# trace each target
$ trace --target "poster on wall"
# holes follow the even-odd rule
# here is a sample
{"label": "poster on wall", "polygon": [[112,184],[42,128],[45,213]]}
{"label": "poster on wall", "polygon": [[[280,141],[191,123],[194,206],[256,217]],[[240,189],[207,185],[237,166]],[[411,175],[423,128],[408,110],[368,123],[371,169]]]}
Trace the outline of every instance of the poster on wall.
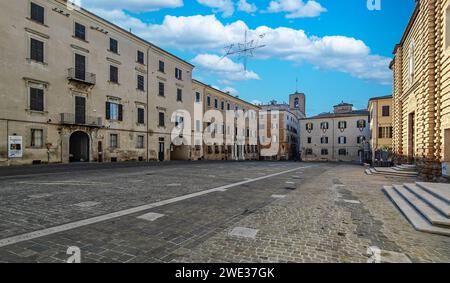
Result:
{"label": "poster on wall", "polygon": [[442,166],[442,175],[448,177],[450,177],[450,172],[448,171],[448,167],[449,163],[443,163]]}
{"label": "poster on wall", "polygon": [[9,136],[8,141],[8,157],[11,158],[21,158],[23,157],[23,153],[22,136]]}

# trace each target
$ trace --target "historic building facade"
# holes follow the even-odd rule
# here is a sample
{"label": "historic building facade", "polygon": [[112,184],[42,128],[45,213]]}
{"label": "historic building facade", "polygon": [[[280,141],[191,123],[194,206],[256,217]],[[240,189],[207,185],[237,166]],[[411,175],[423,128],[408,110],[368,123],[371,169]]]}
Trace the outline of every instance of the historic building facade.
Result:
{"label": "historic building facade", "polygon": [[382,97],[375,97],[370,99],[368,105],[368,109],[370,117],[369,121],[371,134],[370,139],[372,162],[374,163],[383,161],[386,162],[391,158],[393,129],[392,122],[392,96],[384,96]]}
{"label": "historic building facade", "polygon": [[305,94],[296,92],[296,93],[290,95],[289,104],[285,103],[280,104],[274,101],[267,105],[261,105],[262,110],[265,115],[260,115],[259,131],[264,132],[261,143],[263,143],[262,148],[265,149],[272,147],[272,143],[278,143],[278,149],[277,153],[270,156],[265,156],[261,159],[268,160],[298,160],[300,157],[300,137],[299,120],[306,116],[306,99]]}
{"label": "historic building facade", "polygon": [[[81,8],[69,9],[65,1],[59,0],[3,1],[0,20],[1,51],[0,58],[2,70],[0,78],[0,164],[18,164],[27,163],[85,161],[168,160],[176,158],[190,159],[190,147],[177,152],[169,134],[180,119],[172,114],[177,110],[193,111],[192,96],[192,65]],[[193,138],[189,134],[182,137],[189,140]]]}
{"label": "historic building facade", "polygon": [[369,112],[366,110],[353,110],[353,105],[344,103],[334,106],[334,113],[325,113],[312,117],[300,120],[301,156],[303,161],[334,161],[357,162],[364,162],[370,152],[369,143],[370,132],[369,125]]}
{"label": "historic building facade", "polygon": [[394,49],[394,58],[391,64],[394,78],[394,85],[393,102],[394,106],[393,119],[393,147],[398,163],[407,162],[416,162],[422,174],[431,178],[445,173],[450,157],[450,82],[449,78],[450,64],[450,2],[446,0],[417,0],[414,12],[400,41]]}
{"label": "historic building facade", "polygon": [[[194,127],[193,132],[194,142],[193,153],[192,155],[194,160],[258,160],[260,152],[257,127],[258,119],[259,107],[210,86],[194,79],[193,84],[194,110]],[[236,112],[237,117],[233,117]]]}

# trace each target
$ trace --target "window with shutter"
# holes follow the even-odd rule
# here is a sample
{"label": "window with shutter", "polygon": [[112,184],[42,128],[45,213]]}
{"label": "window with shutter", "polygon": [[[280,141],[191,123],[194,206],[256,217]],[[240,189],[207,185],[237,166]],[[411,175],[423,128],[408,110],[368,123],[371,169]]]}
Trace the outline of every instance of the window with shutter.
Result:
{"label": "window with shutter", "polygon": [[165,96],[165,87],[164,83],[160,82],[159,83],[159,96]]}
{"label": "window with shutter", "polygon": [[144,76],[140,75],[138,75],[137,78],[137,89],[143,91],[145,90],[145,85]]}
{"label": "window with shutter", "polygon": [[118,107],[118,121],[123,121],[123,105],[119,104]]}
{"label": "window with shutter", "polygon": [[138,124],[144,124],[145,122],[145,110],[142,108],[138,108]]}
{"label": "window with shutter", "polygon": [[30,59],[35,61],[43,63],[44,61],[44,42],[31,38],[30,41]]}
{"label": "window with shutter", "polygon": [[78,54],[75,54],[75,75],[76,79],[83,80],[83,82],[86,78],[86,57],[82,55]]}
{"label": "window with shutter", "polygon": [[45,16],[43,7],[32,2],[31,3],[31,9],[30,18],[33,20],[42,24],[44,24],[44,18]]}
{"label": "window with shutter", "polygon": [[86,123],[86,114],[85,116],[86,108],[86,101],[85,97],[77,96],[75,98],[75,123],[78,124],[82,124],[82,125]]}
{"label": "window with shutter", "polygon": [[109,51],[113,52],[114,53],[118,54],[118,41],[116,39],[110,38],[110,47]]}
{"label": "window with shutter", "polygon": [[32,86],[29,91],[30,95],[30,110],[37,111],[44,111],[44,93],[43,89],[32,88]]}
{"label": "window with shutter", "polygon": [[137,51],[137,62],[141,64],[145,64],[144,61],[144,53],[141,51]]}
{"label": "window with shutter", "polygon": [[110,65],[110,82],[114,83],[118,83],[118,67]]}
{"label": "window with shutter", "polygon": [[79,39],[84,40],[86,40],[86,27],[84,25],[77,23],[75,23],[75,32],[74,36]]}
{"label": "window with shutter", "polygon": [[160,127],[164,127],[165,125],[165,114],[162,112],[160,112],[159,115],[159,125]]}

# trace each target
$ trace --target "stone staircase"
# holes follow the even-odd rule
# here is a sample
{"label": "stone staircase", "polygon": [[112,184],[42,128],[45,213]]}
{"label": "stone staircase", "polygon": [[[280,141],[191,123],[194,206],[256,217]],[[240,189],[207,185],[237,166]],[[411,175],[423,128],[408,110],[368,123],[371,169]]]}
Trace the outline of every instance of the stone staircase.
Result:
{"label": "stone staircase", "polygon": [[450,184],[442,184],[418,182],[414,184],[395,185],[382,187],[384,192],[399,209],[413,226],[416,230],[429,233],[450,236]]}
{"label": "stone staircase", "polygon": [[386,167],[379,167],[367,168],[365,171],[367,175],[385,175],[389,176],[408,177],[417,177],[419,174],[415,165],[399,165],[397,166],[388,168]]}

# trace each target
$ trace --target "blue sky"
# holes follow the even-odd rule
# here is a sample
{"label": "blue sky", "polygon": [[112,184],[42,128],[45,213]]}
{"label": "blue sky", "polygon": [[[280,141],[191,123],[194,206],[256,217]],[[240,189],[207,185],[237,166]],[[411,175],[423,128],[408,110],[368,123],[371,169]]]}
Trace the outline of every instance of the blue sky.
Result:
{"label": "blue sky", "polygon": [[[388,66],[394,46],[400,39],[414,8],[414,0],[381,0],[381,10],[370,11],[365,0],[180,0],[78,0],[79,4],[171,52],[197,66],[193,77],[250,101],[266,103],[273,99],[280,102],[288,100],[288,95],[295,91],[297,77],[299,91],[306,93],[308,116],[331,110],[332,106],[342,101],[353,103],[356,108],[365,108],[370,97],[387,95],[392,93],[391,76]],[[230,57],[220,60],[226,45],[243,41],[245,29],[250,37],[265,47],[255,52],[255,57],[249,60],[247,70],[244,70],[242,62],[236,57]]]}

